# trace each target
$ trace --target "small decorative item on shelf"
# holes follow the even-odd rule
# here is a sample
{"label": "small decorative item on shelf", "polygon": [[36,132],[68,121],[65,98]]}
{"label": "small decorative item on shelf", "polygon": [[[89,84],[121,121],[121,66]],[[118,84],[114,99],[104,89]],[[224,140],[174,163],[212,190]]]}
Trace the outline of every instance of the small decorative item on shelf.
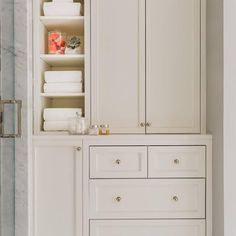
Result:
{"label": "small decorative item on shelf", "polygon": [[82,54],[82,51],[81,40],[79,36],[70,36],[72,37],[68,37],[67,43],[66,45],[65,54]]}
{"label": "small decorative item on shelf", "polygon": [[59,31],[52,31],[48,33],[48,53],[51,54],[65,54],[65,48],[66,44],[65,37],[66,39],[66,34]]}
{"label": "small decorative item on shelf", "polygon": [[106,125],[100,125],[99,134],[102,135],[109,135],[110,133],[110,129],[108,124],[104,124]]}
{"label": "small decorative item on shelf", "polygon": [[89,134],[92,135],[99,135],[99,126],[97,125],[91,125],[89,130]]}
{"label": "small decorative item on shelf", "polygon": [[84,135],[88,133],[87,125],[86,122],[85,118],[80,115],[82,114],[77,112],[76,115],[76,117],[73,117],[69,119],[69,124],[68,128],[69,134],[74,135]]}

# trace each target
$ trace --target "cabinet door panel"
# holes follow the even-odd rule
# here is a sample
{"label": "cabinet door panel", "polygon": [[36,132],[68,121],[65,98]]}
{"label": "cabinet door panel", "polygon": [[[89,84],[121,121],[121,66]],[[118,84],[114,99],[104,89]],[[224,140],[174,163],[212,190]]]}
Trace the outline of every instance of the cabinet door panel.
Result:
{"label": "cabinet door panel", "polygon": [[147,21],[146,27],[147,37],[147,62],[147,120],[152,125],[146,129],[148,133],[200,133],[200,85],[201,81],[200,76],[200,48],[201,42],[200,25],[201,19],[200,4],[200,0],[147,0]]}
{"label": "cabinet door panel", "polygon": [[92,79],[91,84],[91,117],[92,123],[102,124],[106,123],[110,124],[112,133],[144,133],[145,128],[140,126],[140,122],[145,122],[145,0],[91,0],[91,45],[92,47],[91,64],[92,69],[91,74]]}
{"label": "cabinet door panel", "polygon": [[74,236],[81,235],[82,225],[82,208],[81,210],[82,200],[81,194],[82,186],[80,175],[82,166],[82,159],[81,152],[78,152],[73,146],[60,144],[48,144],[44,144],[36,145],[34,149],[34,218],[34,236],[55,236],[53,235],[61,236]]}

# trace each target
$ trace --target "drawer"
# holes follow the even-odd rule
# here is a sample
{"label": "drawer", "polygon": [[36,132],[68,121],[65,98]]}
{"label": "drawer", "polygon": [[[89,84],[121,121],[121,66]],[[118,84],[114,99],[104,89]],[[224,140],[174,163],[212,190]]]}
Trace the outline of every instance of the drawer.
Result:
{"label": "drawer", "polygon": [[129,146],[125,147],[90,147],[90,178],[147,178],[147,147],[143,146]]}
{"label": "drawer", "polygon": [[148,179],[141,179],[139,180],[90,180],[90,215],[91,219],[107,219],[152,218],[205,218],[205,179]]}
{"label": "drawer", "polygon": [[130,220],[126,221],[122,220],[101,220],[97,221],[93,219],[90,223],[90,236],[159,236],[157,235],[164,236],[205,236],[205,220]]}
{"label": "drawer", "polygon": [[182,178],[201,177],[205,177],[205,146],[156,146],[154,147],[149,147],[148,150],[149,161],[148,168],[148,177],[151,178]]}

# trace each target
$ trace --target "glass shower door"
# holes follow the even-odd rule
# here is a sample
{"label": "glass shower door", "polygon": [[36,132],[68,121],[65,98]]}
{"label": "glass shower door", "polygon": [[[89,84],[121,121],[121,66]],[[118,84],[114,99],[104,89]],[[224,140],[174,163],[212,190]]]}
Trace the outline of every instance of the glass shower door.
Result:
{"label": "glass shower door", "polygon": [[15,138],[21,137],[21,101],[17,101],[15,98],[15,70],[14,23],[14,0],[0,0],[0,236],[15,236]]}

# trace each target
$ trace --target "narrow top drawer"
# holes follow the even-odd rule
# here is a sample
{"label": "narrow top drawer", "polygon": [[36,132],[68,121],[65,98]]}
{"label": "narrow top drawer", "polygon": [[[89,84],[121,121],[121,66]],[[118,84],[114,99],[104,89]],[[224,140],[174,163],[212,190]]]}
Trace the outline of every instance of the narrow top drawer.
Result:
{"label": "narrow top drawer", "polygon": [[147,147],[143,146],[129,146],[125,147],[90,147],[90,178],[147,178]]}
{"label": "narrow top drawer", "polygon": [[148,170],[148,178],[178,178],[205,177],[205,146],[156,146],[148,148],[149,161]]}

